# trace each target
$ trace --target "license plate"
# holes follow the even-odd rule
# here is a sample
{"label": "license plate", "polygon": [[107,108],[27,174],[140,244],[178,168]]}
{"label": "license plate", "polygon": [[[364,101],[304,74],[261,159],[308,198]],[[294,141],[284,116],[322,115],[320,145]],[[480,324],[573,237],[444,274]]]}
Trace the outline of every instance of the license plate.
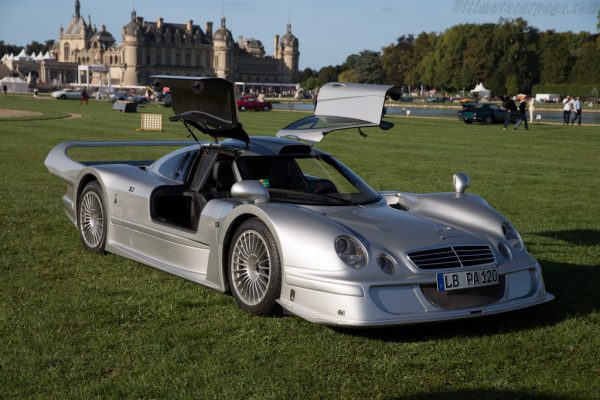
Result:
{"label": "license plate", "polygon": [[437,273],[437,290],[440,292],[485,286],[499,284],[497,268],[490,268],[488,269],[461,271],[446,273]]}

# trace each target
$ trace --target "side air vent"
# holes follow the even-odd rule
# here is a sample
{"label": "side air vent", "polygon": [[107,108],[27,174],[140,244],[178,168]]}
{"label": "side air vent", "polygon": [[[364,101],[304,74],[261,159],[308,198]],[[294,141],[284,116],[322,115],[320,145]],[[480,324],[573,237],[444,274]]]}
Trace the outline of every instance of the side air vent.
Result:
{"label": "side air vent", "polygon": [[458,245],[456,246],[441,247],[424,250],[408,252],[407,256],[410,260],[417,268],[426,270],[435,269],[446,269],[466,267],[484,266],[494,264],[495,262],[495,257],[490,247],[486,245]]}

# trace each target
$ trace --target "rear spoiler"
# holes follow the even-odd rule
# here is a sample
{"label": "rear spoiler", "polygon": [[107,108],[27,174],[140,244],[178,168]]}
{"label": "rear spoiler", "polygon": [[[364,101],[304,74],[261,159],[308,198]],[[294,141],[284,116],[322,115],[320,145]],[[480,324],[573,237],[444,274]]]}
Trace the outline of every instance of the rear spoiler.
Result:
{"label": "rear spoiler", "polygon": [[[197,144],[195,141],[99,141],[95,142],[64,142],[57,145],[50,151],[45,160],[44,164],[51,173],[70,183],[74,183],[80,170],[86,166],[86,164],[74,160],[68,155],[68,151],[73,148],[85,148],[96,147],[100,148],[111,147],[158,147],[162,146],[171,147],[182,147]],[[125,160],[121,162],[127,163]]]}

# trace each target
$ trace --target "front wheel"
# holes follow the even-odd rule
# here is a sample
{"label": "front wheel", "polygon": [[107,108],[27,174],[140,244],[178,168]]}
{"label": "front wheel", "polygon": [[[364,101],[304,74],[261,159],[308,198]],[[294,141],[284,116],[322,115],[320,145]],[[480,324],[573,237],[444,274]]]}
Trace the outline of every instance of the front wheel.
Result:
{"label": "front wheel", "polygon": [[268,112],[266,111],[270,111],[270,107],[268,106],[264,106],[263,109],[263,111]]}
{"label": "front wheel", "polygon": [[85,248],[91,252],[96,253],[104,253],[107,231],[107,224],[106,211],[102,189],[97,181],[92,181],[85,186],[79,198],[77,210],[77,224],[81,240]]}
{"label": "front wheel", "polygon": [[280,297],[281,285],[281,267],[280,258],[274,238],[270,231],[260,220],[254,218],[246,221],[236,230],[229,251],[229,259],[228,277],[231,290],[236,303],[241,309],[255,315],[268,315],[273,314],[278,310],[279,306],[276,301]]}
{"label": "front wheel", "polygon": [[492,123],[493,121],[492,117],[488,115],[484,119],[484,124],[488,125]]}

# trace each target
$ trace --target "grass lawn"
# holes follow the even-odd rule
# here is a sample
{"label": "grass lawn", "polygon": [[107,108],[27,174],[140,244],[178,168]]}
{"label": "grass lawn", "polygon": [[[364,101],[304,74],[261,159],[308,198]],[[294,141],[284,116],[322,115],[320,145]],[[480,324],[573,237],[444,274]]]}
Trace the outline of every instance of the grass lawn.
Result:
{"label": "grass lawn", "polygon": [[[467,125],[451,119],[395,118],[396,127],[386,133],[371,129],[367,139],[352,131],[333,133],[318,146],[333,153],[377,188],[419,192],[452,190],[452,173],[465,171],[472,177],[470,192],[479,193],[517,226],[532,254],[541,262],[548,290],[556,296],[555,302],[505,315],[447,323],[352,331],[311,324],[296,317],[257,318],[238,310],[231,297],[117,256],[96,256],[86,252],[62,210],[61,198],[66,186],[43,167],[44,157],[55,144],[69,140],[184,139],[185,128],[164,118],[165,133],[135,132],[141,116],[111,111],[110,104],[91,101],[87,107],[76,102],[0,95],[0,109],[32,110],[54,119],[74,112],[82,118],[15,121],[0,121],[0,339],[0,398],[139,398],[310,399],[315,398],[372,399],[600,399],[600,261],[600,130],[596,127],[565,127],[558,125],[535,125],[528,131],[502,131],[501,126]],[[248,133],[271,135],[303,113],[275,112],[241,114],[241,119]],[[170,115],[171,110],[150,105],[145,110]],[[146,149],[140,158],[160,156],[158,149]]]}

